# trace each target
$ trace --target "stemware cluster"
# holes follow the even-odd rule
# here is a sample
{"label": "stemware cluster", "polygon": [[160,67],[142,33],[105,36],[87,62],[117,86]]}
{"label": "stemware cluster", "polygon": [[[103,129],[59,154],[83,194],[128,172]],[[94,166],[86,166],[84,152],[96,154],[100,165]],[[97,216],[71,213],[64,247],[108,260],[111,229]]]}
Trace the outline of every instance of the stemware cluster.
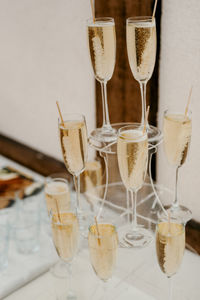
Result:
{"label": "stemware cluster", "polygon": [[[114,70],[116,50],[115,24],[113,18],[96,18],[87,22],[89,46],[92,65],[95,77],[101,84],[103,107],[103,127],[94,130],[89,138],[102,142],[106,145],[117,143],[117,157],[121,179],[131,198],[133,210],[131,223],[127,225],[123,233],[122,238],[129,248],[140,248],[149,244],[152,239],[152,233],[137,223],[137,193],[143,186],[147,170],[148,158],[148,150],[151,143],[160,139],[160,131],[155,127],[149,125],[146,116],[146,84],[152,75],[156,58],[156,22],[154,17],[127,18],[127,46],[129,63],[134,77],[140,84],[142,103],[142,114],[141,123],[121,127],[118,131],[110,125],[106,87],[107,81],[111,79]],[[59,127],[60,141],[63,157],[67,170],[73,175],[75,188],[77,194],[75,210],[70,207],[60,205],[58,200],[54,199],[55,203],[49,212],[51,219],[53,238],[57,252],[61,259],[69,265],[75,255],[78,247],[79,231],[86,232],[87,214],[81,207],[80,198],[80,175],[86,167],[88,140],[85,116],[76,114],[60,114]],[[185,224],[191,217],[191,212],[186,208],[178,205],[177,194],[177,181],[179,168],[185,162],[191,135],[191,115],[166,111],[164,115],[164,141],[165,151],[169,162],[176,167],[176,185],[175,198],[171,207],[166,208],[171,211],[171,218],[166,219],[167,211],[163,208],[164,214],[160,213],[156,233],[156,249],[158,261],[162,271],[169,277],[175,274],[182,260],[185,244]],[[115,266],[118,243],[118,238],[115,226],[109,222],[98,221],[89,227],[88,242],[92,267],[99,278],[105,282],[111,277]],[[67,299],[74,299],[77,297],[70,290]]]}

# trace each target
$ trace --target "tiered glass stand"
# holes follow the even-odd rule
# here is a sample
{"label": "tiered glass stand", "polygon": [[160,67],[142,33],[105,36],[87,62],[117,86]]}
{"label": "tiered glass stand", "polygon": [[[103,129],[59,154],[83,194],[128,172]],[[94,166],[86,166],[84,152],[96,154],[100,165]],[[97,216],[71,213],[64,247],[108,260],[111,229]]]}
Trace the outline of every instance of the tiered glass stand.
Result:
{"label": "tiered glass stand", "polygon": [[[117,210],[119,206],[123,208],[119,216],[119,220],[117,220],[119,233],[120,245],[127,248],[132,247],[124,239],[125,232],[127,232],[131,225],[131,221],[133,214],[133,203],[130,202],[129,192],[125,188],[121,180],[118,168],[117,157],[117,140],[110,142],[104,142],[94,139],[93,134],[89,138],[89,145],[99,153],[100,157],[103,157],[105,168],[105,176],[103,188],[104,188],[104,193],[100,203],[97,215],[98,219],[103,219],[105,211],[104,209],[104,205],[108,206],[112,206],[112,208]],[[152,126],[158,134],[149,140],[149,153],[148,172],[147,179],[141,192],[140,191],[137,206],[143,208],[137,212],[137,217],[145,222],[140,225],[146,227],[150,223],[146,221],[151,217],[156,218],[158,210],[164,210],[164,209],[160,200],[158,191],[153,181],[151,169],[152,159],[153,155],[157,153],[158,146],[162,143],[163,138],[162,133],[158,128]],[[117,131],[122,127],[127,125],[136,124],[134,123],[116,123],[111,126]],[[144,204],[151,198],[151,206],[145,209]],[[144,246],[148,244],[152,240],[152,236],[150,235],[148,240]]]}

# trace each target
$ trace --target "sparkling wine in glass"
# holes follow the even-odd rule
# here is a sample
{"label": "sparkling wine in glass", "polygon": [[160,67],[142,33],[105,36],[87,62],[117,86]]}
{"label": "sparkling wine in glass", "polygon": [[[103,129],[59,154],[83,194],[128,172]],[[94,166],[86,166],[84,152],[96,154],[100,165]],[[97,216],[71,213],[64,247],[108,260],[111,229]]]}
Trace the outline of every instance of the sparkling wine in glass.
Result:
{"label": "sparkling wine in glass", "polygon": [[66,167],[69,172],[73,175],[77,198],[77,211],[79,218],[80,224],[82,227],[83,212],[80,205],[80,175],[84,170],[87,157],[87,131],[85,119],[84,115],[76,114],[63,114],[64,125],[59,118],[59,127],[60,141],[64,162]]}
{"label": "sparkling wine in glass", "polygon": [[101,161],[94,160],[86,162],[86,166],[84,172],[82,173],[80,178],[81,182],[81,189],[83,193],[84,191],[87,200],[90,205],[91,210],[94,211],[96,205],[98,201],[102,196],[103,192],[102,183],[103,172],[102,171],[102,166],[100,162]]}
{"label": "sparkling wine in glass", "polygon": [[96,224],[91,225],[89,228],[88,241],[90,257],[91,263],[95,273],[104,283],[104,299],[105,300],[107,295],[106,292],[107,284],[105,284],[111,278],[116,265],[117,254],[118,244],[118,237],[116,229],[114,225],[109,223],[98,223],[98,231]]}
{"label": "sparkling wine in glass", "polygon": [[[146,111],[146,87],[147,83],[151,77],[154,69],[156,57],[157,40],[156,31],[156,25],[155,18],[148,16],[142,17],[132,17],[127,19],[126,28],[127,49],[128,55],[129,64],[133,75],[135,79],[139,82],[140,86],[142,103],[142,115],[141,122],[143,128],[144,126],[145,117]],[[148,139],[151,141],[155,141],[157,136],[161,133],[156,127],[150,126],[147,121],[147,129]]]}
{"label": "sparkling wine in glass", "polygon": [[79,225],[77,217],[74,212],[66,211],[56,213],[52,213],[51,217],[52,233],[54,245],[58,255],[63,262],[67,265],[68,271],[68,291],[67,295],[62,296],[59,300],[75,300],[77,297],[71,289],[71,264],[74,257],[78,249],[79,239]]}
{"label": "sparkling wine in glass", "polygon": [[145,246],[152,240],[152,236],[150,232],[144,228],[138,226],[137,221],[137,192],[142,188],[145,178],[147,169],[148,155],[148,148],[147,133],[141,128],[140,124],[121,127],[118,134],[117,147],[117,151],[118,163],[121,177],[124,184],[127,190],[130,191],[132,203],[134,202],[134,208],[131,227],[125,234],[123,238],[131,247],[141,247]]}
{"label": "sparkling wine in glass", "polygon": [[113,74],[115,64],[116,56],[116,43],[115,24],[113,18],[103,17],[105,18],[96,18],[95,22],[91,19],[87,21],[88,37],[89,48],[92,65],[94,73],[96,80],[100,82],[101,86],[102,97],[103,111],[103,123],[102,127],[95,130],[91,133],[92,138],[102,142],[110,142],[116,140],[117,136],[116,134],[116,130],[111,127],[110,123],[108,107],[107,98],[107,83],[111,78]]}
{"label": "sparkling wine in glass", "polygon": [[[60,174],[54,174],[46,178],[45,185],[45,195],[47,211],[50,217],[50,213],[57,213],[60,211],[69,211],[71,206],[70,195],[69,187],[67,179],[57,177],[55,176]],[[67,276],[68,272],[66,265],[61,259],[59,262],[54,265],[51,269],[51,272],[54,276],[62,278]]]}
{"label": "sparkling wine in glass", "polygon": [[166,208],[171,210],[170,212],[173,217],[179,217],[185,222],[189,221],[192,217],[192,214],[190,210],[184,206],[179,205],[177,194],[178,174],[179,168],[185,163],[187,156],[189,148],[191,137],[192,127],[191,112],[189,111],[187,115],[177,112],[166,110],[164,113],[164,125],[163,129],[164,139],[164,145],[165,153],[167,157],[169,164],[173,166],[176,170],[175,193],[174,200],[171,206]]}
{"label": "sparkling wine in glass", "polygon": [[185,247],[185,226],[178,220],[171,218],[170,224],[167,220],[160,221],[157,226],[156,235],[156,250],[158,262],[160,267],[162,271],[170,280],[169,300],[172,300],[172,286],[171,277],[176,274],[181,264],[183,258]]}
{"label": "sparkling wine in glass", "polygon": [[50,214],[50,211],[54,212],[66,210],[70,210],[70,195],[68,183],[64,178],[52,178],[48,177],[45,184],[45,193],[46,203],[48,214]]}

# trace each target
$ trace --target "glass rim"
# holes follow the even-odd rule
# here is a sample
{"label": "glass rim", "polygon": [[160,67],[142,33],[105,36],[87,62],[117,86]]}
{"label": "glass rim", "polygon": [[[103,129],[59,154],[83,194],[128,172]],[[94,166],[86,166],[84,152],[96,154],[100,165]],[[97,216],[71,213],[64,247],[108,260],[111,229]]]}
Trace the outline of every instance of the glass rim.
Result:
{"label": "glass rim", "polygon": [[152,22],[154,21],[155,23],[155,17],[149,16],[134,16],[136,17],[131,17],[127,18],[127,23],[138,23],[138,21],[143,22],[150,22],[148,21]]}
{"label": "glass rim", "polygon": [[47,185],[52,182],[60,182],[64,183],[68,186],[69,183],[67,179],[58,177],[53,178],[50,176],[49,176],[45,178],[45,188],[46,186]]}
{"label": "glass rim", "polygon": [[122,132],[127,131],[125,130],[137,129],[139,128],[142,133],[142,135],[138,137],[134,138],[127,138],[127,140],[136,140],[140,139],[145,136],[147,137],[147,132],[146,130],[143,134],[143,128],[140,126],[142,126],[139,122],[136,126],[136,124],[132,125],[128,125],[121,127],[118,131],[118,137],[123,137]]}
{"label": "glass rim", "polygon": [[[180,219],[170,219],[170,223],[175,224],[181,225],[182,230],[178,231],[176,234],[172,234],[169,232],[166,234],[168,235],[160,233],[160,235],[164,236],[175,237],[179,235],[180,233],[185,232],[185,223]],[[164,218],[156,224],[156,230],[158,233],[158,228],[160,224],[164,223],[168,223],[168,220],[166,216],[166,219]]]}
{"label": "glass rim", "polygon": [[[69,121],[82,121],[86,123],[86,119],[84,114],[74,113],[64,113],[66,112],[62,113],[63,120],[64,122]],[[58,119],[58,123],[59,127],[63,127],[61,123],[61,118],[59,115]]]}
{"label": "glass rim", "polygon": [[[182,111],[176,110],[177,109],[173,109],[167,108],[169,109],[164,110],[164,116],[168,115],[169,113],[172,114],[177,114],[184,115],[186,114]],[[192,110],[190,109],[188,109],[187,113],[187,117],[188,115],[191,116],[192,116]]]}
{"label": "glass rim", "polygon": [[77,210],[73,209],[75,210],[68,210],[60,211],[56,213],[54,212],[52,214],[52,210],[50,210],[50,218],[51,224],[53,224],[61,226],[69,226],[67,225],[72,224],[72,221],[66,221],[64,224],[59,222],[60,221],[53,221],[53,215],[55,215],[56,214],[57,216],[61,214],[67,213],[68,214],[72,214],[76,219],[78,223],[78,218],[76,213],[75,211]]}
{"label": "glass rim", "polygon": [[[91,231],[91,227],[95,225],[96,228],[96,223],[94,223],[88,226],[90,227],[88,229],[90,234],[91,232],[92,236],[103,239],[104,238],[110,236],[106,234],[107,235],[100,235],[96,234]],[[113,233],[117,233],[116,227],[113,223],[105,222],[98,222],[98,225],[103,225],[101,224],[106,225],[110,225],[112,226],[114,230]]]}
{"label": "glass rim", "polygon": [[[98,17],[94,19],[96,20],[95,21],[99,22],[99,21],[107,23],[105,22],[113,22],[111,23],[115,24],[114,18],[110,17]],[[94,22],[93,18],[90,18],[86,20],[87,25],[89,25],[93,24],[94,26]]]}

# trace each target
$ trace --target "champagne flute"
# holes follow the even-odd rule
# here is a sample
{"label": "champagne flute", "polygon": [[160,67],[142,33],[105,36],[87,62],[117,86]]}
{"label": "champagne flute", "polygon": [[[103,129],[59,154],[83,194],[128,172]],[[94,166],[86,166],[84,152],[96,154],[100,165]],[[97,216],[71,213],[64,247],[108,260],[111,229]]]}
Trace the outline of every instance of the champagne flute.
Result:
{"label": "champagne flute", "polygon": [[118,163],[121,177],[124,184],[127,190],[130,191],[132,204],[134,203],[134,208],[131,226],[131,229],[127,232],[123,238],[128,244],[131,247],[141,247],[145,246],[152,240],[152,236],[150,232],[144,228],[139,227],[137,223],[137,213],[136,209],[137,205],[137,193],[141,188],[143,184],[146,175],[148,158],[148,148],[147,133],[141,128],[140,124],[135,124],[120,128],[118,135],[117,146],[117,151]]}
{"label": "champagne flute", "polygon": [[113,129],[110,123],[108,107],[107,98],[107,81],[111,79],[114,69],[116,57],[116,39],[114,18],[104,17],[102,18],[95,18],[95,23],[92,18],[87,21],[88,36],[88,40],[91,60],[94,73],[96,80],[100,82],[101,86],[102,97],[103,117],[103,124],[101,128],[96,129],[91,133],[91,137],[99,141],[104,142],[111,142],[117,139],[117,133],[115,129]]}
{"label": "champagne flute", "polygon": [[192,212],[186,207],[179,204],[177,194],[178,175],[179,169],[185,162],[187,157],[191,136],[192,127],[191,112],[189,111],[187,115],[183,114],[183,113],[166,110],[164,113],[164,126],[163,130],[164,136],[164,145],[165,153],[167,157],[169,163],[176,168],[175,193],[174,200],[171,206],[166,207],[166,209],[170,209],[171,216],[181,218],[185,222],[189,221],[192,217]]}
{"label": "champagne flute", "polygon": [[89,227],[88,241],[90,256],[91,263],[95,273],[104,283],[104,300],[106,300],[107,292],[106,294],[107,288],[107,282],[112,276],[116,263],[118,244],[118,237],[116,229],[114,225],[109,223],[98,223],[98,228],[96,223]]}
{"label": "champagne flute", "polygon": [[176,274],[180,266],[184,254],[185,244],[185,227],[183,223],[176,219],[171,218],[170,222],[167,220],[160,221],[157,226],[156,235],[156,250],[158,262],[162,272],[167,275],[170,279],[169,300],[172,300],[172,281],[171,277]]}
{"label": "champagne flute", "polygon": [[65,211],[61,212],[56,212],[58,213],[51,212],[51,216],[52,234],[54,245],[58,255],[63,261],[66,265],[68,269],[68,291],[67,295],[62,296],[59,300],[75,300],[77,297],[71,289],[71,264],[74,257],[78,249],[79,237],[79,227],[78,220],[76,214],[72,211]]}
{"label": "champagne flute", "polygon": [[[54,174],[46,178],[45,185],[45,195],[47,211],[49,216],[50,216],[50,212],[52,213],[56,213],[59,211],[66,211],[70,210],[71,203],[70,199],[70,195],[68,183],[67,179],[56,177],[60,174]],[[66,266],[66,265],[62,260],[58,260],[60,261],[54,265],[51,269],[51,272],[54,276],[62,278],[67,276],[68,272]]]}
{"label": "champagne flute", "polygon": [[63,157],[65,165],[68,171],[73,175],[76,192],[77,207],[77,211],[79,218],[80,224],[82,227],[83,212],[80,205],[80,175],[84,170],[87,157],[87,131],[85,119],[84,115],[78,114],[63,114],[64,125],[59,118],[59,126],[60,140]]}
{"label": "champagne flute", "polygon": [[[156,25],[155,18],[148,16],[140,17],[132,17],[127,19],[126,28],[127,49],[128,55],[129,64],[133,75],[135,79],[139,82],[140,86],[142,105],[142,115],[141,122],[143,128],[144,126],[145,117],[146,111],[146,87],[147,83],[151,77],[154,69],[156,57],[156,43],[157,45],[156,36]],[[148,138],[151,142],[156,140],[160,137],[160,132],[157,128],[153,126],[149,126],[147,121],[147,130]]]}
{"label": "champagne flute", "polygon": [[70,204],[71,206],[70,199],[70,194],[69,189],[68,182],[66,179],[62,178],[56,178],[47,177],[45,184],[45,193],[46,203],[48,214],[49,216],[50,212],[50,211],[55,212],[65,210],[70,210]]}

